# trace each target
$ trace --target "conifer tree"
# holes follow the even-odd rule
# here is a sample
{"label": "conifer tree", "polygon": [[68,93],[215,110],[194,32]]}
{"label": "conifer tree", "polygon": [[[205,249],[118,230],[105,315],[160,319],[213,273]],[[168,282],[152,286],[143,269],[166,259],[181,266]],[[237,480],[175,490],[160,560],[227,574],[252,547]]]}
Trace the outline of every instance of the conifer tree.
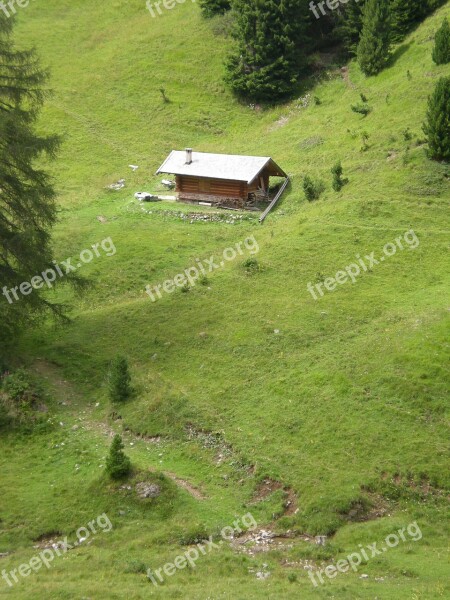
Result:
{"label": "conifer tree", "polygon": [[38,134],[35,127],[41,108],[49,93],[45,87],[48,82],[48,73],[40,67],[38,58],[34,50],[18,50],[12,36],[14,20],[0,10],[0,289],[0,354],[22,326],[30,323],[38,313],[48,308],[61,315],[61,308],[49,302],[42,294],[42,289],[23,287],[28,293],[21,293],[20,285],[50,268],[54,268],[49,232],[56,219],[55,192],[49,175],[35,163],[44,156],[54,158],[60,143],[58,136]]}
{"label": "conifer tree", "polygon": [[346,6],[341,19],[341,24],[339,27],[339,33],[343,40],[345,48],[350,54],[355,55],[357,54],[357,49],[360,38],[363,25],[363,12],[366,0],[353,1],[351,0]]}
{"label": "conifer tree", "polygon": [[113,439],[108,456],[106,460],[106,473],[113,479],[121,479],[130,473],[131,469],[131,463],[129,457],[126,456],[123,451],[124,447],[121,436],[117,433]]}
{"label": "conifer tree", "polygon": [[426,1],[424,0],[391,0],[391,19],[393,40],[398,41],[402,39],[414,26],[416,24],[420,22],[427,12]]}
{"label": "conifer tree", "polygon": [[109,378],[109,389],[110,397],[113,402],[122,402],[126,400],[130,397],[132,391],[130,386],[131,378],[129,371],[128,363],[125,357],[117,356],[112,363]]}
{"label": "conifer tree", "polygon": [[291,93],[306,62],[304,52],[307,41],[305,33],[307,19],[306,12],[306,4],[298,0],[284,0],[280,1],[270,0],[234,0],[233,7],[236,13],[236,48],[227,63],[227,81],[236,94],[245,98],[260,101],[271,101],[279,99]]}
{"label": "conifer tree", "polygon": [[363,72],[369,76],[378,74],[385,66],[388,60],[391,41],[391,29],[389,5],[389,0],[367,0],[364,10],[363,17],[363,27],[360,41],[358,45],[357,54],[358,62]]}
{"label": "conifer tree", "polygon": [[441,27],[437,32],[435,38],[435,44],[433,50],[432,57],[434,62],[438,65],[446,64],[450,62],[450,28],[449,23],[447,18],[445,18]]}
{"label": "conifer tree", "polygon": [[428,140],[430,158],[450,162],[450,77],[442,77],[438,82],[433,93],[428,102],[428,110],[425,123],[423,128]]}
{"label": "conifer tree", "polygon": [[214,16],[219,14],[223,14],[231,9],[231,4],[230,0],[200,0],[200,6],[203,14],[206,18],[210,18]]}

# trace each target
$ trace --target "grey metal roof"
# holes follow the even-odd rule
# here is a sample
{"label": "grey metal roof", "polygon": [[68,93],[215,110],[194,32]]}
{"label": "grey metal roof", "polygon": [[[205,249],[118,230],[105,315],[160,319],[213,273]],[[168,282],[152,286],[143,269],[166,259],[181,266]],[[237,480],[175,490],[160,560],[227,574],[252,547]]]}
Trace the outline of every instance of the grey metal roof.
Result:
{"label": "grey metal roof", "polygon": [[281,176],[287,176],[274,162],[270,157],[262,157],[192,152],[192,164],[186,164],[186,151],[172,151],[168,157],[158,170],[157,174],[162,173],[166,173],[178,175],[189,175],[199,177],[240,181],[251,183],[255,178],[264,168],[269,162],[274,174]]}

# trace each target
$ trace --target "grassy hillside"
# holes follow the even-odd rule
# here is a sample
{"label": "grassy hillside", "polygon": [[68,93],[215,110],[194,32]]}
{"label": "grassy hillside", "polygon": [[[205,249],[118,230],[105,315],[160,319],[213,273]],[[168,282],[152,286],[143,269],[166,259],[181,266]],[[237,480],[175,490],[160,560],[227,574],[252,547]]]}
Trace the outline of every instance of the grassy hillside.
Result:
{"label": "grassy hillside", "polygon": [[[62,328],[46,323],[20,340],[22,360],[44,387],[49,423],[33,436],[2,432],[0,528],[0,566],[9,572],[36,554],[37,539],[69,535],[105,511],[114,527],[10,588],[0,580],[0,597],[17,598],[319,598],[446,598],[450,593],[446,578],[448,459],[448,297],[449,167],[427,160],[421,127],[433,84],[450,70],[431,63],[432,38],[450,6],[442,7],[395,50],[391,66],[376,78],[365,79],[353,62],[343,71],[327,57],[317,57],[327,65],[294,101],[273,109],[237,104],[222,83],[223,63],[230,41],[217,33],[221,22],[205,23],[196,4],[187,2],[152,19],[141,0],[105,5],[88,0],[40,0],[19,12],[17,40],[37,47],[44,64],[51,66],[54,94],[42,117],[42,129],[66,134],[59,160],[51,166],[60,194],[60,221],[54,232],[56,258],[76,262],[82,250],[110,237],[117,252],[100,256],[79,270],[94,284],[80,299],[62,288],[56,296],[72,305],[72,324]],[[201,151],[270,155],[290,174],[292,186],[262,227],[252,212],[239,219],[193,220],[192,212],[213,216],[215,211],[165,202],[143,208],[132,198],[136,190],[161,191],[160,178],[153,175],[170,150],[189,146]],[[185,552],[191,542],[217,532],[250,511],[261,528],[284,534],[269,552],[246,553],[226,544],[199,560],[196,568],[181,570],[156,589],[144,574]],[[212,255],[220,261],[223,251],[251,236],[258,242],[257,269],[245,267],[248,251],[185,292],[178,290],[153,304],[143,288],[157,285]],[[161,484],[161,498],[143,501],[103,478],[104,459],[114,431],[124,432],[127,451],[138,471],[136,478]],[[414,522],[420,524],[422,540],[408,541],[315,588],[306,568],[319,569]],[[109,362],[119,351],[129,358],[137,395],[122,407],[110,407],[105,379]],[[372,253],[384,261],[315,301],[307,289]],[[302,192],[302,176],[321,178],[327,186],[320,200],[308,204]],[[332,191],[330,168],[340,159],[349,182],[339,194]],[[351,110],[364,93],[373,110],[365,119]],[[383,258],[383,247],[401,237],[405,249]],[[114,193],[104,187],[123,177],[127,187]],[[418,241],[414,249],[403,237],[412,229]],[[327,535],[325,547],[314,544],[315,535]],[[260,571],[271,573],[265,580],[256,579]],[[159,89],[164,88],[170,102],[164,102]]]}

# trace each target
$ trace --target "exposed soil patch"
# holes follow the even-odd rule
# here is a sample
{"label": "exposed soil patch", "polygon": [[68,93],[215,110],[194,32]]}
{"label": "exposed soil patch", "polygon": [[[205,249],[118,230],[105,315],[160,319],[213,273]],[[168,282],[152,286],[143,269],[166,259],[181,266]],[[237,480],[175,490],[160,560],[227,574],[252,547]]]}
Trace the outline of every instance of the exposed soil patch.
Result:
{"label": "exposed soil patch", "polygon": [[58,531],[51,532],[45,533],[37,537],[37,538],[33,541],[37,543],[32,548],[38,549],[55,548],[59,547],[60,542],[62,535],[62,533]]}
{"label": "exposed soil patch", "polygon": [[343,79],[347,86],[353,89],[356,89],[356,86],[351,82],[349,72],[349,67],[345,66],[341,68],[341,75]]}
{"label": "exposed soil patch", "polygon": [[293,516],[298,510],[297,503],[297,499],[292,489],[283,486],[281,482],[268,478],[260,483],[255,491],[250,503],[251,504],[256,504],[262,501],[276,491],[282,489],[286,495],[286,499],[284,503],[284,516]]}
{"label": "exposed soil patch", "polygon": [[350,522],[363,522],[380,518],[388,514],[389,508],[387,503],[381,496],[374,494],[370,494],[370,505],[363,502],[355,501],[347,512],[340,513],[344,518]]}
{"label": "exposed soil patch", "polygon": [[56,531],[52,531],[44,533],[40,535],[32,541],[39,542],[48,542],[53,541],[53,538],[60,537],[62,534],[62,532],[55,530]]}
{"label": "exposed soil patch", "polygon": [[255,504],[262,501],[270,495],[276,491],[283,488],[282,483],[269,478],[263,480],[258,486],[255,491],[250,503]]}
{"label": "exposed soil patch", "polygon": [[206,497],[199,489],[192,484],[185,480],[170,472],[164,471],[164,475],[165,475],[171,479],[180,487],[186,490],[190,495],[199,500],[204,500]]}

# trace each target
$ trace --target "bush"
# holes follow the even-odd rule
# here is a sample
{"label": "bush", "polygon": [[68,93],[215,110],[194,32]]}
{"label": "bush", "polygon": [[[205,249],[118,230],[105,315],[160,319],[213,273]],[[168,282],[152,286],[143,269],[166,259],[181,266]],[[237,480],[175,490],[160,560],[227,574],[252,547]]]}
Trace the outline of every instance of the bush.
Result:
{"label": "bush", "polygon": [[411,141],[413,137],[413,135],[411,132],[409,127],[401,132],[403,136],[405,141]]}
{"label": "bush", "polygon": [[200,0],[200,6],[202,13],[205,18],[210,18],[216,15],[222,15],[231,9],[231,4],[230,0]]}
{"label": "bush", "polygon": [[109,392],[111,400],[115,402],[122,402],[126,400],[130,397],[132,391],[130,385],[131,379],[127,359],[121,356],[117,356],[112,363],[109,376]]}
{"label": "bush", "polygon": [[116,434],[111,445],[109,453],[106,462],[106,473],[113,479],[120,479],[125,477],[131,472],[131,463],[129,458],[124,454],[123,450],[124,446],[120,435]]}
{"label": "bush", "polygon": [[311,202],[318,199],[324,190],[325,188],[323,182],[319,181],[314,181],[309,175],[305,175],[303,183],[303,188],[305,195],[306,199]]}
{"label": "bush", "polygon": [[450,62],[450,27],[447,18],[445,18],[440,29],[437,32],[435,38],[435,43],[432,54],[433,61],[438,65],[446,64]]}
{"label": "bush", "polygon": [[372,108],[366,104],[359,103],[351,106],[352,111],[356,113],[361,114],[365,117],[372,111]]}
{"label": "bush", "polygon": [[341,162],[340,161],[332,167],[331,172],[333,175],[333,179],[332,186],[335,192],[339,192],[349,180],[342,178],[343,170]]}
{"label": "bush", "polygon": [[243,261],[242,265],[244,269],[247,274],[252,274],[260,270],[260,266],[256,258],[252,257],[250,257]]}
{"label": "bush", "polygon": [[423,129],[427,137],[427,141],[429,145],[429,157],[436,160],[441,160],[449,162],[450,158],[450,77],[442,77],[437,83],[436,87],[432,96],[430,96],[428,103],[428,110],[425,123]]}
{"label": "bush", "polygon": [[370,135],[366,132],[365,131],[361,133],[361,137],[362,143],[361,152],[366,152],[370,147],[368,144],[369,138],[370,140]]}
{"label": "bush", "polygon": [[27,371],[23,369],[18,369],[11,373],[6,372],[0,379],[0,422],[4,424],[12,422],[18,425],[29,425],[38,421],[39,417],[35,410],[39,400],[42,395],[42,390],[31,379]]}

